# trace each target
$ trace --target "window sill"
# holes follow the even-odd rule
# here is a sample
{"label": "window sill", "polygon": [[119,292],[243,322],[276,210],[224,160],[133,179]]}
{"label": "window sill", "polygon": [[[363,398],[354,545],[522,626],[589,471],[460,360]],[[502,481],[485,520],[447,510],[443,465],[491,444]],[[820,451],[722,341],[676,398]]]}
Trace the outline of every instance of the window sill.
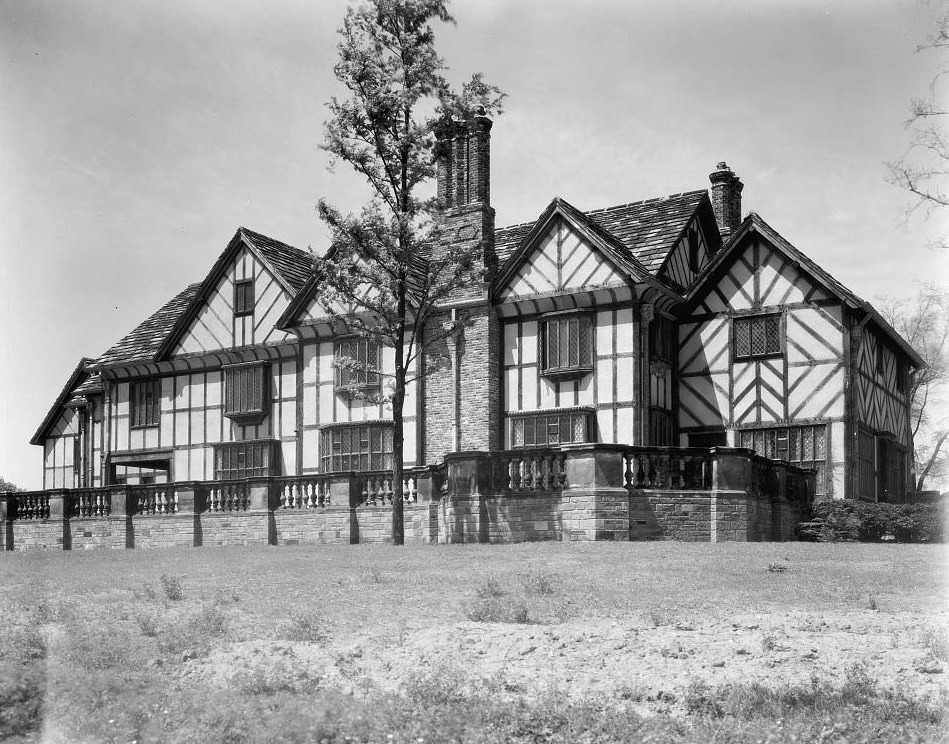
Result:
{"label": "window sill", "polygon": [[556,380],[562,380],[577,379],[593,372],[593,366],[585,366],[583,367],[577,367],[550,369],[541,370],[540,375],[543,377]]}
{"label": "window sill", "polygon": [[733,362],[750,362],[777,359],[782,359],[784,356],[784,352],[777,352],[773,353],[747,356],[737,356],[733,357]]}
{"label": "window sill", "polygon": [[157,428],[160,426],[159,421],[154,423],[140,424],[134,424],[130,425],[130,430],[141,430]]}
{"label": "window sill", "polygon": [[265,411],[250,411],[248,412],[225,412],[224,416],[230,419],[240,425],[253,425],[261,423],[267,414]]}

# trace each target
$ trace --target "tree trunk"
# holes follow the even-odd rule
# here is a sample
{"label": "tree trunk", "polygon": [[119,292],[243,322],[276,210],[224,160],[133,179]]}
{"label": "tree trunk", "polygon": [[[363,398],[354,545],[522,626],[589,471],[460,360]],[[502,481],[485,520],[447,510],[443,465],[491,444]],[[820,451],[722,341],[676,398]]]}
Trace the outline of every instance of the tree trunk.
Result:
{"label": "tree trunk", "polygon": [[395,350],[395,387],[392,402],[393,426],[393,482],[392,541],[394,545],[404,545],[403,463],[404,436],[403,425],[403,407],[405,395],[405,383],[406,373],[404,356],[406,300],[406,287],[404,282],[400,281],[398,287],[397,311],[399,319]]}
{"label": "tree trunk", "polygon": [[936,442],[932,453],[923,471],[919,477],[916,484],[916,492],[921,491],[926,478],[935,463],[943,444],[948,437],[949,439],[949,431],[947,431],[942,433]]}
{"label": "tree trunk", "polygon": [[403,424],[402,411],[404,396],[404,370],[396,371],[396,388],[393,398],[393,479],[392,486],[393,492],[392,515],[392,541],[394,545],[404,545],[403,475]]}

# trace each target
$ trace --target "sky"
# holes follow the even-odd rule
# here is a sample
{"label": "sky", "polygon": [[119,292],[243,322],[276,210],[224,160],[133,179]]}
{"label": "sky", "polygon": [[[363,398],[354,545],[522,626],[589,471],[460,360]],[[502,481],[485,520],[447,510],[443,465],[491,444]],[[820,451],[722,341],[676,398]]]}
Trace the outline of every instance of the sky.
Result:
{"label": "sky", "polygon": [[[300,247],[325,251],[329,238],[313,207],[322,196],[346,210],[357,210],[369,195],[364,186],[320,149],[328,99],[341,92],[333,74],[339,27],[347,4],[338,0],[98,0],[0,0],[0,475],[26,488],[42,487],[41,449],[28,443],[81,356],[96,357],[188,284],[201,280],[240,225]],[[911,140],[904,126],[911,98],[925,96],[938,64],[933,52],[917,52],[945,5],[917,0],[762,1],[704,0],[458,0],[452,7],[457,25],[437,27],[436,44],[456,85],[478,70],[509,95],[492,131],[492,198],[499,226],[533,220],[556,195],[585,210],[706,187],[717,162],[726,161],[744,182],[743,212],[756,211],[786,238],[864,299],[911,296],[919,279],[949,285],[949,257],[931,245],[948,231],[946,217],[915,211],[907,194],[885,182],[886,162],[900,158]]]}

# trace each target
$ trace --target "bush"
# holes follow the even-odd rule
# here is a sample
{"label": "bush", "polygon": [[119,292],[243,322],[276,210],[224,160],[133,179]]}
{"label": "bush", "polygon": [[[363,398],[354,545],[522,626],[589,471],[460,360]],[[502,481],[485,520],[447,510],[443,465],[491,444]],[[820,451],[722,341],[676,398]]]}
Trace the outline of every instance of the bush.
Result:
{"label": "bush", "polygon": [[525,602],[514,597],[490,597],[483,599],[477,599],[468,604],[466,608],[466,616],[469,620],[477,622],[485,622],[523,624],[530,623],[529,610]]}
{"label": "bush", "polygon": [[815,502],[812,508],[813,515],[820,523],[818,539],[831,542],[844,541],[876,542],[889,538],[901,542],[911,543],[943,541],[946,537],[945,528],[949,510],[946,503],[934,504],[898,504],[876,503],[848,500],[821,499]]}
{"label": "bush", "polygon": [[169,601],[179,601],[183,599],[184,595],[180,578],[176,576],[172,576],[165,574],[160,576],[160,582],[165,595]]}
{"label": "bush", "polygon": [[292,612],[288,620],[280,625],[278,629],[278,635],[281,639],[296,642],[318,643],[324,641],[328,635],[326,630],[328,623],[325,618],[319,612],[298,609]]}

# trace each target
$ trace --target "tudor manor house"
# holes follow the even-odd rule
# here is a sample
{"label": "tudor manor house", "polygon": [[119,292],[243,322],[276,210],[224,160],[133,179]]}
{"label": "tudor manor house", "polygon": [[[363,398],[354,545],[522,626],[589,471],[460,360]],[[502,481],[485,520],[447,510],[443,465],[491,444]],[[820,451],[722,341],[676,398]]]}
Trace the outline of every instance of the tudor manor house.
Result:
{"label": "tudor manor house", "polygon": [[[710,187],[593,210],[554,198],[532,222],[497,228],[490,196],[490,118],[445,122],[435,133],[440,214],[451,240],[474,246],[487,281],[459,290],[442,311],[467,322],[441,352],[449,362],[408,387],[405,404],[405,478],[393,484],[391,411],[377,401],[394,366],[392,350],[340,330],[322,307],[309,253],[241,226],[201,280],[183,290],[98,357],[81,359],[31,441],[43,449],[44,491],[1,496],[5,548],[137,547],[265,542],[359,542],[386,539],[393,497],[404,499],[407,541],[574,539],[791,540],[813,497],[903,501],[912,485],[908,390],[921,359],[880,315],[754,213],[741,216],[742,181],[724,162],[710,174]],[[337,365],[340,355],[378,368],[378,373]],[[375,395],[352,396],[354,384]]]}

